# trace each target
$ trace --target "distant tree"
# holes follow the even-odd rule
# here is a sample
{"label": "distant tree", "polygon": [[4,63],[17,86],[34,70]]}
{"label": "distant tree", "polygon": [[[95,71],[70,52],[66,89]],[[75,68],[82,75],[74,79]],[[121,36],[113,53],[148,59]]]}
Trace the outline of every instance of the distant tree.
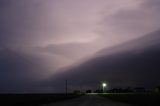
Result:
{"label": "distant tree", "polygon": [[160,86],[157,86],[154,91],[158,93],[160,93]]}
{"label": "distant tree", "polygon": [[122,88],[114,88],[110,90],[107,92],[116,93],[122,93],[123,92]]}
{"label": "distant tree", "polygon": [[76,94],[80,94],[82,92],[79,90],[74,90],[73,93]]}
{"label": "distant tree", "polygon": [[86,90],[86,93],[92,93],[92,90]]}
{"label": "distant tree", "polygon": [[103,90],[95,90],[94,93],[103,93]]}
{"label": "distant tree", "polygon": [[108,91],[108,92],[113,93],[124,93],[133,92],[133,90],[129,87],[128,87],[124,89],[120,88],[114,88]]}
{"label": "distant tree", "polygon": [[134,92],[136,92],[141,93],[146,92],[145,88],[141,87],[136,87],[138,88],[134,88]]}
{"label": "distant tree", "polygon": [[128,93],[129,92],[133,92],[133,91],[130,87],[126,87],[128,88],[124,89],[124,92]]}

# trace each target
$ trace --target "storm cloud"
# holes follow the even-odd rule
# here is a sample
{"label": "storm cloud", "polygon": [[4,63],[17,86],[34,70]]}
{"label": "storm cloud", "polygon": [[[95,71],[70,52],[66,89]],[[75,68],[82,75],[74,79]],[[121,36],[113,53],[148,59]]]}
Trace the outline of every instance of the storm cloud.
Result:
{"label": "storm cloud", "polygon": [[[117,46],[134,39],[147,39],[144,36],[151,32],[153,32],[160,28],[159,18],[160,18],[159,12],[160,4],[158,0],[123,0],[119,1],[115,0],[67,0],[0,0],[0,81],[0,92],[14,92],[23,91],[27,92],[27,89],[39,89],[39,91],[45,89],[52,91],[54,87],[46,81],[55,77],[60,77],[57,75],[61,73],[68,74],[73,72],[68,69],[74,70],[70,68],[76,66],[88,60],[89,62],[83,64],[90,64],[91,59],[103,54],[107,59],[106,55],[114,53],[111,50],[115,51],[132,49],[133,47],[121,46]],[[139,44],[134,46],[137,53],[139,53],[141,49],[145,48],[144,44],[139,50]],[[126,61],[130,60],[127,55],[123,55],[124,58],[126,56]],[[145,42],[148,40],[140,40]],[[117,58],[121,57],[119,54]],[[152,41],[154,44],[155,40]],[[29,86],[33,88],[28,88]]]}
{"label": "storm cloud", "polygon": [[[100,88],[99,87],[100,82],[107,81],[110,87],[110,88],[119,87],[133,87],[131,88],[140,87],[145,87],[148,89],[156,87],[160,82],[159,78],[160,72],[159,73],[160,65],[160,55],[159,57],[160,49],[160,42],[159,44],[160,35],[159,37],[160,31],[155,32],[147,35],[138,39],[133,40],[111,48],[109,50],[108,48],[100,51],[96,53],[98,55],[80,64],[69,69],[68,70],[69,72],[58,74],[56,78],[52,78],[52,84],[57,87],[59,87],[62,89],[58,89],[54,88],[57,90],[64,90],[64,86],[60,86],[59,84],[63,84],[67,78],[70,87],[69,87],[72,92],[75,88],[80,90],[93,89],[95,90]],[[56,81],[60,81],[62,83],[56,83]]]}

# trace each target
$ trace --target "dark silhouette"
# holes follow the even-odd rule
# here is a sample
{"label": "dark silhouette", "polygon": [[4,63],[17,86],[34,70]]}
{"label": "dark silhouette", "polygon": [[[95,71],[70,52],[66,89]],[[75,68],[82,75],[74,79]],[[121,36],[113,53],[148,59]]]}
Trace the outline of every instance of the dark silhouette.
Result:
{"label": "dark silhouette", "polygon": [[125,88],[114,88],[110,90],[109,90],[106,92],[113,93],[129,93],[134,91],[129,87]]}
{"label": "dark silhouette", "polygon": [[86,90],[86,93],[92,93],[92,90]]}
{"label": "dark silhouette", "polygon": [[139,88],[135,88],[134,91],[134,92],[141,93],[146,92],[145,88],[141,87],[137,87]]}
{"label": "dark silhouette", "polygon": [[82,92],[79,90],[75,90],[74,89],[73,94],[80,94]]}
{"label": "dark silhouette", "polygon": [[155,92],[160,93],[160,86],[158,86],[155,88]]}
{"label": "dark silhouette", "polygon": [[97,90],[95,91],[93,92],[95,93],[103,93],[103,90]]}

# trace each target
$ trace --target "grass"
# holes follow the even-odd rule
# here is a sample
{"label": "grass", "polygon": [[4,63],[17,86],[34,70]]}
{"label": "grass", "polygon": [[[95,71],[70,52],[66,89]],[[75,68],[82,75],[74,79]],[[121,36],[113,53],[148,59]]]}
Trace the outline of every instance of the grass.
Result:
{"label": "grass", "polygon": [[110,99],[115,101],[120,102],[131,104],[133,104],[139,106],[160,106],[160,94],[158,93],[107,93],[105,94],[100,94],[101,96],[106,97]]}
{"label": "grass", "polygon": [[0,99],[1,103],[0,101],[1,105],[0,103],[1,106],[3,103],[3,106],[15,106],[13,105],[20,106],[34,106],[44,104],[48,104],[54,102],[62,101],[75,98],[81,96],[81,94],[66,94],[68,95],[64,94],[0,94]]}

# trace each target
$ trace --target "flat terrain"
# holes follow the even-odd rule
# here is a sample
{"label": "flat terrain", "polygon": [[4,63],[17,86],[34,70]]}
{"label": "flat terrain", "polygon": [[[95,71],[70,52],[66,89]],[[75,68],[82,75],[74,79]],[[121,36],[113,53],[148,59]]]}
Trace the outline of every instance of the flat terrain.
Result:
{"label": "flat terrain", "polygon": [[67,94],[69,95],[61,94],[0,94],[0,106],[160,106],[160,94],[158,93],[106,93],[98,94],[93,93],[89,94],[84,94],[86,95],[78,94]]}
{"label": "flat terrain", "polygon": [[108,93],[100,95],[106,98],[108,98],[115,101],[124,103],[133,104],[137,106],[160,106],[160,93]]}
{"label": "flat terrain", "polygon": [[93,95],[89,94],[91,95],[87,95],[74,99],[61,102],[54,103],[46,105],[38,105],[41,106],[133,106],[128,104],[127,104],[113,101],[109,99],[102,97],[101,97],[97,95]]}
{"label": "flat terrain", "polygon": [[64,101],[70,99],[76,98],[82,95],[71,94],[65,95],[67,94],[0,94],[0,106],[36,106],[42,104],[46,104],[51,103]]}

